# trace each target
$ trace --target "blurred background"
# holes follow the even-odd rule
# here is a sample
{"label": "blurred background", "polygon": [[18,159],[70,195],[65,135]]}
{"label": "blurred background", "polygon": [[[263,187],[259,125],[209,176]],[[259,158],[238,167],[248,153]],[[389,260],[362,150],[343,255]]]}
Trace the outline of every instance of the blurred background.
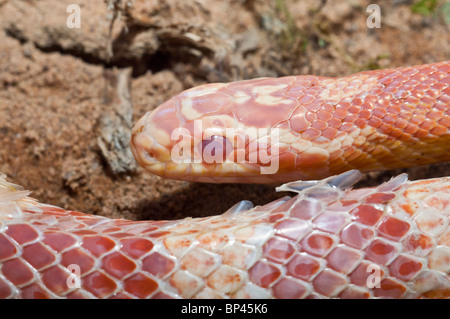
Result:
{"label": "blurred background", "polygon": [[[259,205],[284,195],[275,193],[273,185],[209,185],[167,180],[148,174],[136,166],[127,147],[130,126],[145,113],[186,88],[209,82],[225,82],[256,77],[307,74],[327,76],[340,76],[363,70],[394,67],[450,60],[450,1],[442,0],[347,1],[289,0],[164,0],[130,1],[46,0],[36,1],[0,0],[0,171],[8,175],[9,180],[22,185],[41,201],[70,209],[117,218],[142,219],[169,219],[221,213],[240,200],[247,199]],[[443,164],[412,169],[368,174],[359,186],[375,185],[405,170],[414,179],[450,175],[450,164]]]}

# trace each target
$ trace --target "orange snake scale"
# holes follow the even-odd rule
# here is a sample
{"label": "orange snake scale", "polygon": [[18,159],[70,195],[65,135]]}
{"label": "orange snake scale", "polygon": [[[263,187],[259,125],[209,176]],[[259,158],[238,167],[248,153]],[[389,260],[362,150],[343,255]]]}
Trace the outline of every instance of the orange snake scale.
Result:
{"label": "orange snake scale", "polygon": [[[209,182],[290,182],[277,189],[296,193],[256,208],[247,201],[240,202],[221,215],[170,221],[134,221],[107,218],[67,210],[39,202],[29,197],[29,193],[0,175],[0,298],[445,298],[450,296],[450,177],[410,182],[404,173],[377,187],[352,189],[362,172],[446,161],[450,160],[450,61],[427,65],[362,72],[340,78],[308,76],[257,79],[223,84],[208,84],[183,92],[144,116],[134,127],[131,146],[137,161],[148,170],[164,177]],[[186,146],[194,160],[213,142],[226,163],[176,163],[171,156],[174,149]],[[267,148],[272,160],[278,159],[278,174],[261,174],[262,161],[249,161],[253,146]],[[258,128],[278,129],[277,153],[272,143],[260,143],[264,138],[251,134]],[[233,141],[223,134],[226,127],[234,128]],[[172,133],[178,130],[185,139],[172,139]],[[239,153],[248,161],[237,162]]]}

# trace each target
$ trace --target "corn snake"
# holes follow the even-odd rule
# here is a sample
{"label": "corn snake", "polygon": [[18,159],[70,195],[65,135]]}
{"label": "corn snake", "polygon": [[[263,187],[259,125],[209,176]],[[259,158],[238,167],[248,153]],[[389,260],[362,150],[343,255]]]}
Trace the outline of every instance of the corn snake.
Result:
{"label": "corn snake", "polygon": [[[428,65],[363,72],[337,79],[305,76],[250,80],[228,84],[210,84],[185,91],[142,118],[134,127],[131,145],[137,162],[152,172],[165,177],[210,182],[280,182],[324,178],[320,181],[287,183],[279,189],[299,193],[291,198],[284,198],[261,207],[252,208],[248,201],[238,204],[222,215],[206,218],[175,221],[139,221],[113,220],[66,210],[34,201],[26,192],[2,178],[0,182],[0,298],[361,298],[380,297],[401,298],[434,297],[449,297],[450,231],[448,226],[450,211],[450,179],[445,178],[413,182],[401,175],[375,188],[352,190],[351,186],[360,176],[355,170],[333,177],[327,177],[356,168],[366,171],[446,161],[450,160],[450,61]],[[263,139],[252,135],[251,128],[270,127],[280,129],[278,144],[279,174],[261,174],[259,162],[233,163],[239,153],[249,160],[252,143]],[[220,156],[233,162],[226,168],[224,164],[176,163],[171,161],[172,148],[179,144],[170,135],[182,126],[186,145],[194,158],[212,142]],[[68,285],[71,264],[79,267],[80,287]],[[234,128],[236,140],[220,139],[226,127]],[[368,284],[372,274],[368,269],[378,270],[378,280],[373,287]],[[195,131],[199,122],[203,129]]]}

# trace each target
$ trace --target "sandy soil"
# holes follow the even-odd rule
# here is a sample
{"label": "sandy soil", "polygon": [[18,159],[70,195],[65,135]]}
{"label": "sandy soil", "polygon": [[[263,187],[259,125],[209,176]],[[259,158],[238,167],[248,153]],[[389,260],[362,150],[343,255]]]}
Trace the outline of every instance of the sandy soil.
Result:
{"label": "sandy soil", "polygon": [[[106,97],[109,85],[105,70],[118,73],[124,68],[131,71],[130,121],[134,122],[146,112],[184,89],[207,82],[230,81],[255,77],[306,74],[338,76],[366,69],[428,63],[450,59],[450,26],[442,0],[430,15],[412,12],[412,1],[379,1],[381,12],[381,28],[369,29],[366,24],[369,1],[358,0],[346,1],[287,0],[269,1],[256,0],[238,1],[209,0],[187,1],[129,1],[133,4],[127,7],[125,1],[108,1],[116,10],[107,10],[107,3],[82,0],[76,2],[81,10],[81,28],[67,28],[67,6],[75,1],[45,0],[35,2],[12,0],[0,0],[0,171],[8,175],[9,179],[33,191],[33,196],[41,201],[67,208],[106,216],[134,219],[168,219],[221,213],[243,198],[262,204],[284,195],[275,193],[272,185],[212,185],[164,180],[131,165],[123,173],[115,173],[99,142],[101,118],[114,106]],[[407,171],[412,179],[449,175],[449,163],[416,169],[370,174],[360,185],[373,185],[402,171]],[[110,31],[112,17],[117,18]]]}

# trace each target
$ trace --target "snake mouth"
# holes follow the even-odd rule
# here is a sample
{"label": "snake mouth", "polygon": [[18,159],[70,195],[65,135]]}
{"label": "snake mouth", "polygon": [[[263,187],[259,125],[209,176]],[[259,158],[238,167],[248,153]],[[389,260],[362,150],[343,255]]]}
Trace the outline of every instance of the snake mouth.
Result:
{"label": "snake mouth", "polygon": [[139,165],[145,167],[149,165],[155,164],[159,163],[155,156],[154,152],[148,150],[152,147],[151,139],[147,139],[145,136],[145,133],[139,131],[135,132],[133,131],[130,143],[130,146],[135,159]]}
{"label": "snake mouth", "polygon": [[130,141],[130,147],[134,157],[138,164],[153,173],[158,175],[162,175],[164,171],[164,163],[163,159],[167,157],[168,151],[165,147],[156,142],[154,138],[147,131],[146,123],[152,112],[147,112],[136,124],[132,130],[132,135]]}
{"label": "snake mouth", "polygon": [[135,159],[139,165],[154,174],[164,177],[167,163],[161,159],[167,157],[168,152],[165,148],[158,144],[152,139],[148,137],[148,135],[143,132],[140,133],[133,133],[130,144],[131,149]]}

